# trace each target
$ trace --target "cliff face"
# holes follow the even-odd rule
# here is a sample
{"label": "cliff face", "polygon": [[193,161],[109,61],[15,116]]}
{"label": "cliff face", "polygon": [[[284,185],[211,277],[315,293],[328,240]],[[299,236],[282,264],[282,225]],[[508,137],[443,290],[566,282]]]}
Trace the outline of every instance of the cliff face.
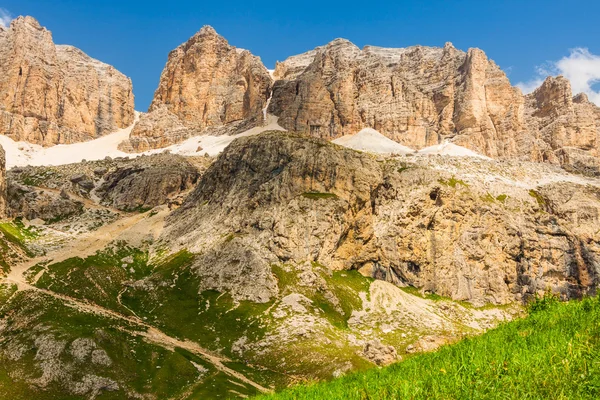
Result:
{"label": "cliff face", "polygon": [[600,108],[590,102],[584,93],[573,97],[570,82],[562,77],[550,77],[535,91],[526,97],[526,110],[525,117],[531,136],[536,135],[546,146],[540,161],[547,161],[561,164],[568,168],[596,173],[600,170],[600,160],[598,159],[600,147]]}
{"label": "cliff face", "polygon": [[74,47],[54,45],[51,33],[31,17],[20,17],[13,21],[8,29],[0,29],[0,132],[18,141],[25,141],[46,146],[86,141],[131,125],[134,119],[134,100],[131,81],[113,67],[93,59]]}
{"label": "cliff face", "polygon": [[[368,275],[400,285],[411,285],[427,291],[481,305],[485,303],[507,303],[551,289],[569,298],[596,291],[600,269],[599,238],[596,227],[600,213],[599,188],[569,182],[570,178],[556,177],[554,184],[506,184],[500,183],[554,176],[558,170],[542,164],[487,161],[404,157],[380,162],[371,156],[329,144],[324,141],[279,132],[235,140],[208,170],[183,206],[171,216],[164,239],[204,256],[198,258],[197,270],[208,289],[226,290],[241,299],[265,301],[277,292],[269,270],[272,264],[314,262],[334,270],[357,269]],[[499,182],[490,189],[489,180]],[[223,242],[225,236],[236,240]]]}
{"label": "cliff face", "polygon": [[0,219],[6,215],[7,189],[6,179],[5,158],[5,152],[2,146],[0,146]]}
{"label": "cliff face", "polygon": [[250,127],[263,121],[263,112],[269,96],[271,84],[271,77],[259,58],[254,56],[248,51],[233,47],[211,27],[205,26],[187,42],[170,53],[148,114],[143,116],[132,132],[130,142],[122,146],[124,150],[139,151],[167,146],[180,141],[194,134],[201,134],[211,129],[223,132]]}
{"label": "cliff face", "polygon": [[515,154],[514,134],[524,129],[517,117],[523,112],[523,100],[518,90],[512,87],[503,72],[479,50],[473,48],[467,53],[457,50],[449,43],[443,48],[414,47],[403,49],[389,49],[366,47],[361,50],[348,41],[339,39],[323,47],[299,57],[294,57],[277,65],[275,76],[280,80],[275,83],[270,112],[280,117],[279,124],[288,129],[328,139],[354,133],[366,127],[374,128],[390,138],[410,147],[418,149],[458,136],[471,143],[471,148],[491,156],[511,155]]}
{"label": "cliff face", "polygon": [[519,89],[512,87],[503,71],[479,49],[471,49],[465,54],[448,43],[442,48],[413,47],[404,49],[386,49],[367,46],[361,50],[347,40],[339,39],[326,45],[278,64],[275,73],[276,80],[269,112],[279,117],[279,124],[287,129],[317,137],[332,139],[369,127],[402,144],[418,149],[450,139],[455,143],[494,158],[516,158],[533,161],[543,161],[595,169],[597,152],[596,138],[600,131],[599,109],[580,95],[573,100],[570,86],[564,78],[551,78],[534,94],[524,97]]}

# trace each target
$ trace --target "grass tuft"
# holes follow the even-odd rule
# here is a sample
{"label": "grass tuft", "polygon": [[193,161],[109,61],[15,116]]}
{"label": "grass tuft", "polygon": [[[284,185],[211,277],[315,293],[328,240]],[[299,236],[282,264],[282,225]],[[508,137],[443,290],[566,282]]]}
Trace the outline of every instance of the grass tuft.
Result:
{"label": "grass tuft", "polygon": [[600,298],[592,298],[564,303],[551,296],[545,296],[530,304],[528,318],[507,323],[478,337],[466,339],[454,345],[445,347],[434,353],[422,354],[386,368],[352,374],[331,382],[311,385],[301,385],[280,393],[259,397],[264,400],[319,399],[375,400],[392,399],[593,399],[600,398]]}

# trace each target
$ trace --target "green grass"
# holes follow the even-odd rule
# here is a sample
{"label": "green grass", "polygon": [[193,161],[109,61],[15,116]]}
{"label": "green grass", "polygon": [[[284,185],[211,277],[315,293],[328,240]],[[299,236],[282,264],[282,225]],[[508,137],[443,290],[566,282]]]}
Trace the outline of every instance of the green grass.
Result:
{"label": "green grass", "polygon": [[[243,335],[253,342],[266,333],[262,314],[274,303],[259,304],[247,301],[235,302],[230,295],[208,290],[200,291],[201,282],[193,267],[195,255],[184,250],[170,255],[162,254],[150,260],[147,252],[120,244],[110,247],[87,258],[73,258],[55,264],[34,266],[25,275],[31,278],[44,271],[35,286],[94,303],[126,315],[135,315],[174,337],[192,340],[209,349],[221,352],[235,359],[231,351],[231,345]],[[261,382],[282,388],[289,380],[270,371],[260,371]]]}
{"label": "green grass", "polygon": [[[81,380],[85,374],[105,377],[118,382],[120,390],[103,392],[98,398],[107,399],[150,398],[179,398],[183,392],[191,388],[193,393],[204,393],[205,396],[190,397],[209,399],[223,398],[231,389],[247,395],[254,395],[257,391],[231,377],[223,375],[210,364],[184,350],[178,349],[170,350],[148,343],[142,338],[128,333],[133,327],[125,323],[93,314],[85,313],[64,305],[50,296],[30,292],[20,292],[7,303],[7,296],[15,289],[1,288],[0,293],[0,318],[5,324],[0,345],[0,399],[36,399],[44,400],[57,399],[80,399],[90,397],[69,395],[62,381],[52,381],[46,388],[33,385],[28,381],[41,376],[40,361],[36,353],[39,347],[35,341],[41,337],[50,336],[56,341],[64,341],[67,345],[56,356],[53,368],[77,380]],[[70,344],[80,338],[92,339],[99,349],[103,349],[113,362],[110,366],[97,365],[89,361],[77,362],[69,352]],[[24,353],[16,360],[5,357],[3,351],[16,345],[23,347]],[[193,363],[201,366],[208,371],[202,378]],[[218,394],[211,391],[217,383],[221,390]],[[129,394],[136,392],[138,397]]]}
{"label": "green grass", "polygon": [[23,253],[30,257],[34,257],[34,253],[28,248],[27,243],[32,240],[36,239],[39,235],[34,229],[26,227],[24,225],[20,219],[16,219],[11,222],[0,222],[0,268],[8,271],[8,263],[4,257],[10,252],[9,243],[21,249]]}
{"label": "green grass", "polygon": [[529,191],[529,195],[535,199],[540,207],[544,207],[546,203],[544,198],[536,191],[532,189]]}
{"label": "green grass", "polygon": [[445,347],[434,353],[418,355],[389,367],[350,375],[331,382],[313,385],[302,385],[277,394],[259,397],[264,400],[311,399],[346,399],[351,400],[378,399],[600,399],[600,298],[591,298],[562,304],[552,298],[546,297],[537,301],[529,308],[530,314],[526,318],[505,324],[478,337],[466,339],[454,345]]}
{"label": "green grass", "polygon": [[118,296],[122,289],[124,282],[141,278],[149,274],[153,267],[148,265],[148,256],[146,252],[120,244],[86,258],[73,258],[47,266],[34,266],[27,274],[28,278],[34,277],[41,268],[47,270],[39,279],[35,286],[82,299],[90,300],[100,305],[123,313],[127,315],[131,315],[130,311],[118,303]]}
{"label": "green grass", "polygon": [[459,185],[466,187],[470,186],[463,181],[458,179],[457,180],[454,176],[449,179],[450,180],[439,179],[438,182],[442,184],[450,187],[455,188]]}

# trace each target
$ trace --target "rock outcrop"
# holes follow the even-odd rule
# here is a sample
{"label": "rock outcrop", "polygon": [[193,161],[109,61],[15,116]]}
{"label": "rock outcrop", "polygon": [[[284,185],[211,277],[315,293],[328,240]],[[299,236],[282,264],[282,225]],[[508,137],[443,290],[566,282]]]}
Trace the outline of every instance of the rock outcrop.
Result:
{"label": "rock outcrop", "polygon": [[233,47],[211,27],[205,26],[193,37],[170,53],[148,114],[143,116],[133,129],[130,140],[122,145],[122,149],[136,152],[162,147],[179,142],[190,136],[206,132],[217,133],[225,133],[249,128],[263,121],[263,113],[269,97],[272,80],[267,70],[258,57],[254,56],[248,51]]}
{"label": "rock outcrop", "polygon": [[39,219],[47,223],[51,223],[61,221],[73,216],[81,215],[84,211],[84,204],[80,201],[71,198],[67,195],[48,190],[42,190],[12,182],[11,182],[8,188],[8,196],[10,212],[10,216],[15,218],[19,217],[29,220]]}
{"label": "rock outcrop", "polygon": [[[315,262],[334,270],[358,269],[364,274],[402,286],[411,285],[425,291],[480,305],[488,302],[502,304],[527,298],[549,289],[569,299],[596,291],[600,272],[600,237],[596,228],[600,217],[600,190],[596,184],[573,183],[574,177],[560,175],[560,169],[542,164],[489,161],[457,158],[399,157],[385,161],[320,140],[282,133],[267,133],[234,141],[209,169],[182,207],[170,217],[164,239],[174,245],[204,255],[197,260],[197,273],[215,289],[226,290],[239,299],[266,301],[278,291],[269,270],[273,263]],[[522,185],[503,183],[537,176],[540,181],[554,175],[559,183]],[[490,188],[490,180],[497,182]]]}
{"label": "rock outcrop", "polygon": [[5,156],[5,152],[2,146],[0,144],[0,218],[2,218],[6,215],[7,189],[6,179]]}
{"label": "rock outcrop", "polygon": [[89,203],[98,203],[109,208],[125,211],[145,210],[161,205],[177,206],[183,201],[183,197],[192,189],[201,174],[205,172],[212,159],[204,157],[186,157],[165,153],[129,159],[123,158],[98,160],[59,166],[32,166],[12,169],[9,173],[12,191],[10,211],[12,217],[22,216],[29,219],[36,218],[46,219],[40,214],[49,214],[41,211],[40,207],[49,208],[50,199],[56,204],[57,212],[63,214],[70,209],[65,206],[69,201],[79,200]]}
{"label": "rock outcrop", "polygon": [[361,50],[347,40],[338,39],[326,45],[278,64],[275,73],[275,82],[269,112],[279,117],[278,124],[289,130],[330,140],[344,135],[353,134],[364,128],[374,128],[389,138],[411,148],[418,149],[448,140],[490,157],[552,162],[581,169],[587,166],[595,169],[598,146],[596,138],[600,132],[600,109],[579,95],[573,100],[570,86],[564,78],[551,78],[533,95],[523,96],[519,89],[512,86],[503,71],[479,49],[469,49],[466,53],[455,49],[449,42],[442,48],[416,46],[402,49],[387,49],[368,46]]}
{"label": "rock outcrop", "polygon": [[43,28],[33,17],[19,17],[13,21],[8,29],[0,28],[0,133],[8,136],[17,141],[25,141],[46,146],[86,141],[131,125],[134,120],[134,100],[131,81],[113,67],[91,58],[78,49],[70,46],[54,45],[50,31]]}
{"label": "rock outcrop", "polygon": [[199,170],[189,161],[183,157],[169,154],[161,154],[153,156],[138,158],[105,174],[95,193],[100,198],[102,203],[124,211],[145,210],[164,204],[181,203],[182,199],[177,200],[178,196],[192,189],[200,175]]}
{"label": "rock outcrop", "polygon": [[278,64],[275,73],[276,81],[269,111],[278,116],[280,125],[294,131],[328,139],[355,133],[366,127],[376,129],[388,137],[412,148],[418,149],[457,136],[468,136],[474,150],[493,156],[513,155],[515,148],[491,139],[517,133],[524,128],[514,119],[522,112],[523,100],[518,89],[512,87],[503,72],[478,49],[472,49],[465,53],[456,49],[448,42],[444,48],[413,47],[404,49],[387,49],[368,46],[362,50],[347,40],[339,39],[306,54]]}
{"label": "rock outcrop", "polygon": [[526,97],[526,112],[525,117],[531,133],[536,133],[538,138],[547,145],[541,155],[541,161],[547,161],[580,171],[597,174],[600,170],[600,114],[600,108],[590,102],[584,93],[573,97],[570,82],[563,77],[548,77],[538,89]]}

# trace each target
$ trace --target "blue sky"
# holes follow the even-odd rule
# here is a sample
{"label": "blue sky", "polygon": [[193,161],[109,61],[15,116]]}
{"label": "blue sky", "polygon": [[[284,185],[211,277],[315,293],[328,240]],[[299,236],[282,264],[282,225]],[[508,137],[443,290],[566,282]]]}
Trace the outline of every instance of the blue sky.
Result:
{"label": "blue sky", "polygon": [[[447,41],[464,50],[473,47],[480,47],[507,72],[512,82],[530,91],[546,73],[563,73],[576,82],[576,89],[588,91],[591,97],[597,95],[600,102],[600,64],[600,35],[600,0],[492,1],[478,0],[446,1],[323,1],[270,2],[197,0],[192,1],[110,0],[103,1],[61,0],[0,0],[0,8],[11,17],[32,15],[53,32],[55,43],[78,46],[91,56],[113,65],[132,79],[136,96],[136,109],[145,111],[149,104],[170,50],[184,42],[205,24],[210,24],[233,45],[247,49],[260,56],[269,69],[278,61],[326,43],[337,37],[345,37],[361,47],[367,44],[394,47],[404,47],[414,45],[442,46]],[[7,20],[6,15],[0,15],[0,21]]]}

